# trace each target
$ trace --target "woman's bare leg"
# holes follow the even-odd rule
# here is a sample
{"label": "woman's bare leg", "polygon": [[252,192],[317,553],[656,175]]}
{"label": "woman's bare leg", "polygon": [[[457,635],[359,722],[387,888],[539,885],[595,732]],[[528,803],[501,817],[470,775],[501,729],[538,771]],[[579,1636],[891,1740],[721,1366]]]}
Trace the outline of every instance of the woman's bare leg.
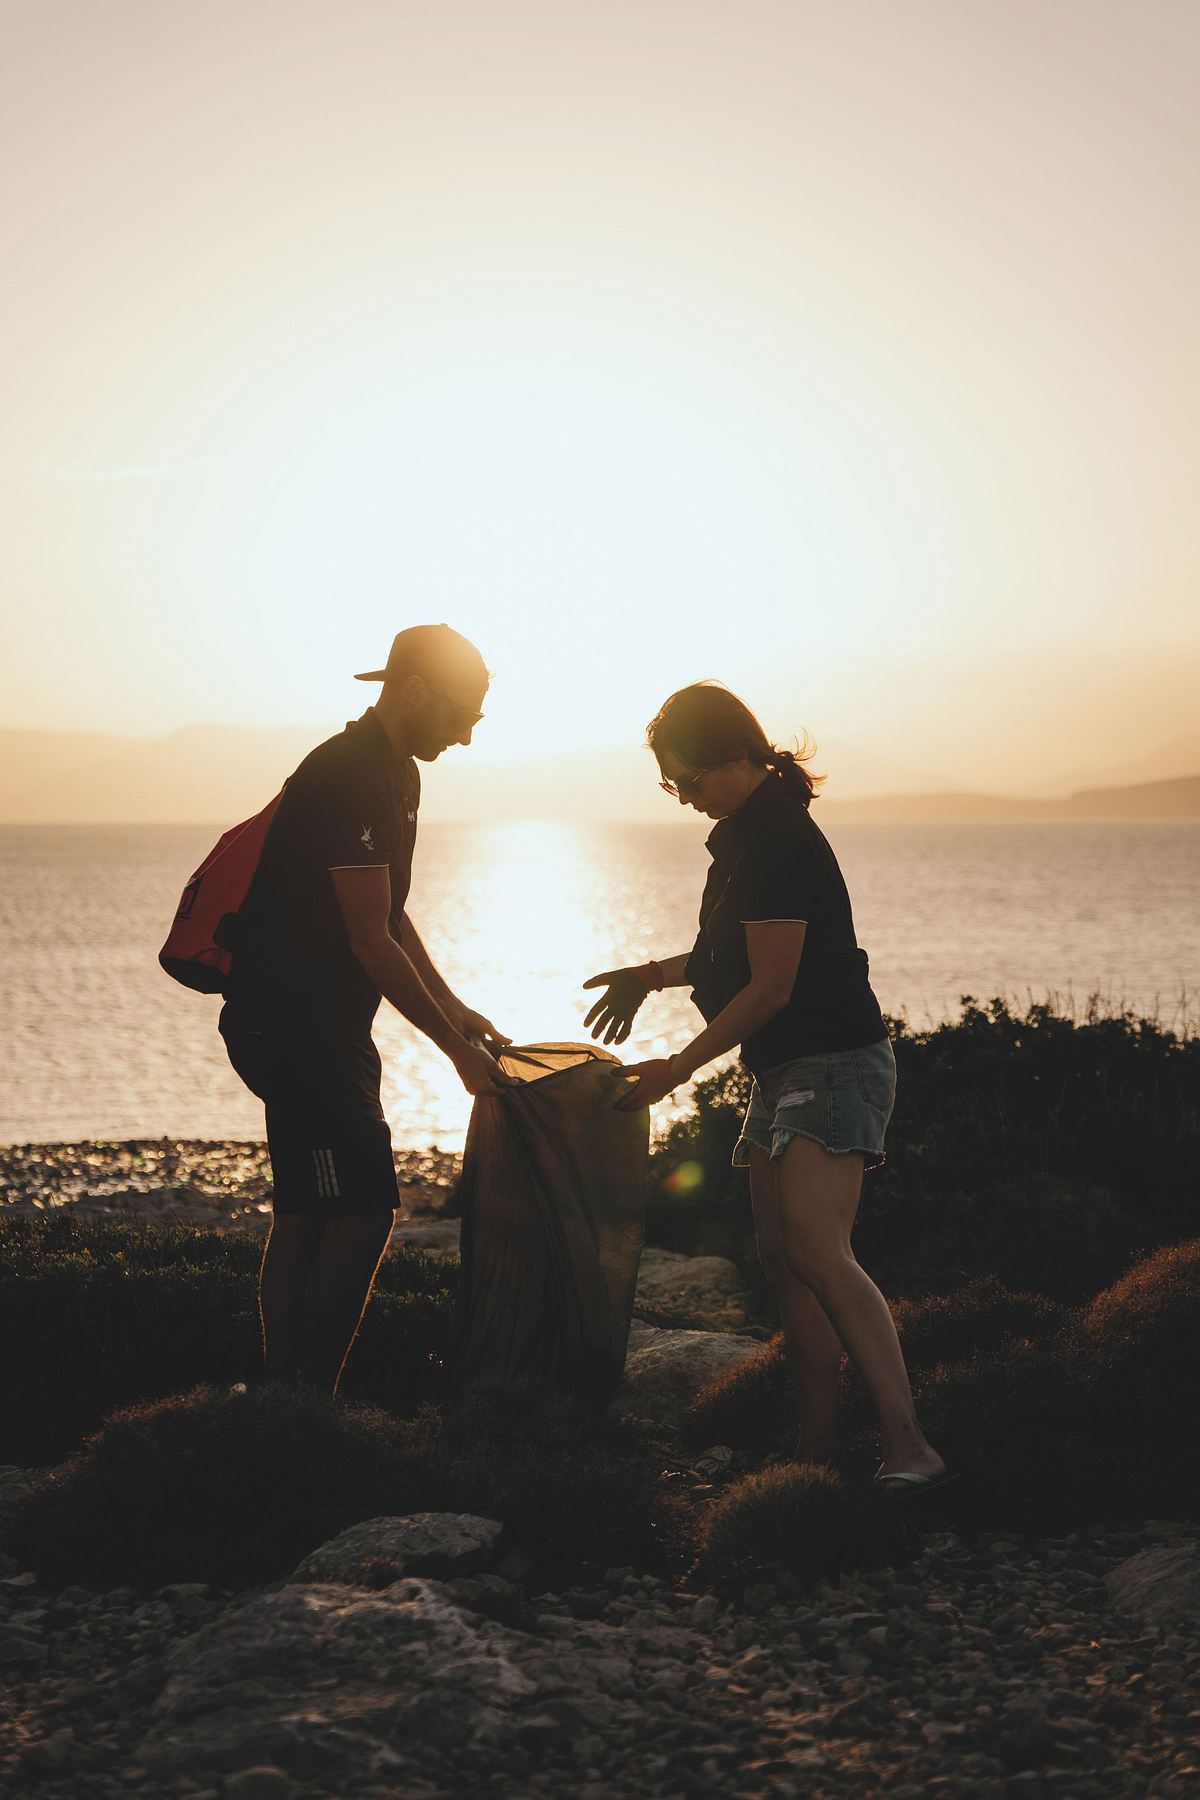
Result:
{"label": "woman's bare leg", "polygon": [[795,1455],[797,1461],[828,1462],[833,1452],[840,1406],[841,1367],[844,1350],[813,1290],[790,1271],[785,1254],[779,1210],[775,1168],[766,1152],[754,1146],[750,1152],[750,1182],[759,1260],[778,1303],[788,1369],[800,1403],[800,1433]]}
{"label": "woman's bare leg", "polygon": [[870,1393],[879,1414],[885,1473],[905,1472],[935,1477],[944,1472],[945,1462],[925,1438],[916,1417],[909,1381],[894,1324],[884,1297],[853,1256],[850,1240],[861,1191],[863,1157],[852,1154],[833,1154],[812,1140],[795,1137],[775,1165],[781,1237],[786,1264],[795,1278],[811,1288]]}

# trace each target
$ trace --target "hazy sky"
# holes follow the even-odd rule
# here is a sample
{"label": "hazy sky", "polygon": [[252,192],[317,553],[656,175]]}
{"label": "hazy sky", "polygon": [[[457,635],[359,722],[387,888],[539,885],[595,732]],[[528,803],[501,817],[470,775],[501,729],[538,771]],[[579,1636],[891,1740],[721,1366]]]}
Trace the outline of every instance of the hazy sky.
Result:
{"label": "hazy sky", "polygon": [[475,637],[496,674],[479,749],[502,758],[636,741],[663,694],[697,675],[721,675],[781,734],[805,724],[861,780],[1052,791],[1088,776],[1195,772],[1200,490],[1200,7],[1195,0],[888,0],[884,3],[366,0],[9,0],[0,7],[3,197],[0,723],[141,733],[207,720],[262,725],[340,722],[370,697],[348,675],[379,663],[396,628],[443,617]]}

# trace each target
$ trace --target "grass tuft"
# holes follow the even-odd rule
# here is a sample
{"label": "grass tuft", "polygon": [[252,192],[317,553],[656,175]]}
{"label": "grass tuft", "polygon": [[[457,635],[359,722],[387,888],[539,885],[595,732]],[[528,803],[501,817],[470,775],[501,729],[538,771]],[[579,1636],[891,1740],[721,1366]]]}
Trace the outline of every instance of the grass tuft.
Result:
{"label": "grass tuft", "polygon": [[784,1591],[808,1591],[821,1580],[854,1569],[896,1560],[902,1555],[912,1521],[888,1496],[866,1485],[850,1486],[834,1471],[817,1465],[789,1463],[760,1470],[734,1482],[706,1512],[700,1530],[696,1577],[710,1585],[735,1594],[761,1583],[782,1584]]}

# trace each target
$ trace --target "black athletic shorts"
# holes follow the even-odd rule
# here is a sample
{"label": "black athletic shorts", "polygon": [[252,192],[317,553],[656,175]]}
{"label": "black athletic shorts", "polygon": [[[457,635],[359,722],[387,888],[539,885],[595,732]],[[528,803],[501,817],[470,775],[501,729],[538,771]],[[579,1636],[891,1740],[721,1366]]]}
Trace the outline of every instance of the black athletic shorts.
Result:
{"label": "black athletic shorts", "polygon": [[368,1030],[352,1037],[267,1026],[250,1020],[226,1003],[218,1023],[232,1066],[246,1085],[265,1103],[267,1140],[272,1168],[275,1213],[338,1216],[393,1210],[399,1204],[389,1128],[380,1105],[381,1062]]}

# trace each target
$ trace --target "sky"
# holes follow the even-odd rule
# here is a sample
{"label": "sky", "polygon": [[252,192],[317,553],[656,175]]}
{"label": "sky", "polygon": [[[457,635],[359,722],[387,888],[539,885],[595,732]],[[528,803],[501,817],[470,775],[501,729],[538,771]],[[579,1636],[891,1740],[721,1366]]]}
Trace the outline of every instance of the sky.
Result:
{"label": "sky", "polygon": [[518,813],[535,759],[631,749],[666,693],[697,677],[720,677],[751,703],[778,741],[807,727],[842,794],[947,786],[1053,794],[1084,783],[1200,772],[1197,522],[1200,517],[1200,8],[1191,0],[906,0],[906,4],[677,0],[440,1],[184,0],[0,3],[0,222],[8,252],[1,300],[0,726],[143,735],[211,724],[333,729],[370,697],[351,674],[378,665],[401,626],[444,618],[476,639],[495,675],[475,753],[516,771],[505,804]]}

